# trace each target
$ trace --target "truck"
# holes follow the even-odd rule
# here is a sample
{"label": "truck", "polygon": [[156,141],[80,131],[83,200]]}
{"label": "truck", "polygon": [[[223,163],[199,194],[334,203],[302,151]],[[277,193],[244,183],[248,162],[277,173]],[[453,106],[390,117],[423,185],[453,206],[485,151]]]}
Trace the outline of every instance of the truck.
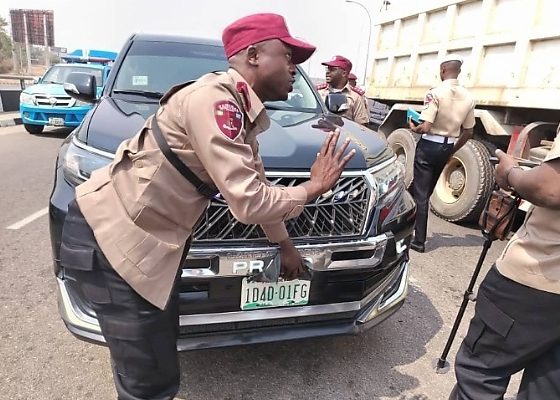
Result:
{"label": "truck", "polygon": [[[296,185],[309,178],[311,166],[326,134],[339,126],[343,141],[347,137],[357,151],[333,190],[306,204],[300,216],[287,222],[287,230],[309,267],[311,276],[299,288],[306,289],[295,302],[290,288],[296,281],[261,284],[261,289],[248,291],[248,278],[276,257],[278,247],[268,241],[260,226],[237,220],[220,194],[213,197],[192,234],[192,244],[187,259],[180,267],[180,331],[177,346],[179,350],[187,350],[341,334],[357,334],[375,326],[396,312],[403,304],[408,293],[409,258],[408,253],[415,216],[415,204],[404,185],[404,170],[383,138],[371,130],[329,111],[305,72],[298,65],[292,92],[287,100],[264,103],[271,122],[270,127],[259,136],[259,150],[270,184],[282,186]],[[79,338],[99,343],[105,342],[95,313],[78,285],[65,274],[65,267],[60,261],[61,236],[68,205],[74,199],[76,186],[87,180],[93,171],[111,162],[120,143],[135,135],[158,108],[160,97],[174,85],[193,80],[213,71],[227,71],[228,63],[221,42],[199,38],[150,34],[133,34],[126,42],[113,67],[101,95],[97,96],[92,74],[72,73],[65,86],[68,94],[93,104],[93,108],[62,144],[57,158],[55,180],[49,204],[49,218],[54,270],[58,294],[60,315],[69,330]]]}
{"label": "truck", "polygon": [[82,72],[92,74],[96,77],[97,94],[101,93],[102,87],[108,76],[117,54],[113,52],[97,50],[84,51],[78,50],[62,57],[63,62],[50,66],[41,78],[36,79],[35,84],[27,87],[21,92],[19,110],[25,130],[32,134],[39,134],[43,132],[45,126],[66,127],[75,127],[79,125],[87,112],[91,109],[91,104],[74,99],[65,93],[63,86],[68,76],[74,72]]}
{"label": "truck", "polygon": [[457,54],[465,60],[458,81],[473,94],[476,102],[474,137],[450,159],[440,177],[430,201],[432,211],[441,218],[454,222],[476,220],[485,205],[485,200],[493,187],[493,169],[489,159],[498,148],[516,157],[539,163],[544,159],[554,139],[560,116],[560,65],[554,55],[560,51],[560,26],[556,18],[557,3],[553,0],[438,0],[429,2],[400,2],[379,17],[372,34],[373,54],[367,89],[367,97],[388,106],[388,111],[378,130],[383,134],[406,167],[406,180],[409,185],[413,179],[413,163],[415,147],[419,137],[408,129],[406,115],[408,108],[421,112],[424,96],[430,88],[439,84],[439,62],[450,53]]}

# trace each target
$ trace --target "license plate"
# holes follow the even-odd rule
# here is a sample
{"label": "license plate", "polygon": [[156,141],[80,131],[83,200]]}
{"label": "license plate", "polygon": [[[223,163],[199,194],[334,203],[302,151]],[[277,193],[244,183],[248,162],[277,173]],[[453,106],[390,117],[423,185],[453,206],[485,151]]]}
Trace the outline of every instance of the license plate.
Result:
{"label": "license plate", "polygon": [[48,119],[48,124],[54,126],[64,126],[65,121],[64,118],[56,117],[52,117]]}
{"label": "license plate", "polygon": [[310,284],[310,280],[299,280],[283,281],[274,283],[254,282],[248,282],[247,277],[242,280],[241,299],[241,310],[251,310],[274,307],[299,306],[307,304],[309,299]]}

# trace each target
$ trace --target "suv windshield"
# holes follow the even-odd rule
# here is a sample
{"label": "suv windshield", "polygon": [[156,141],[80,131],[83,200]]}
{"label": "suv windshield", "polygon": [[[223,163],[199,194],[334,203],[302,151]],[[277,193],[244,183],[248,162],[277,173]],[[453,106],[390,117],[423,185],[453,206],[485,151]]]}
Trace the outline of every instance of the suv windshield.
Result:
{"label": "suv windshield", "polygon": [[[229,67],[223,48],[217,45],[170,42],[159,42],[154,46],[154,42],[136,41],[132,45],[125,57],[116,77],[113,92],[118,94],[137,95],[157,99],[173,86],[183,82],[195,80],[207,73],[215,71],[226,71]],[[306,80],[302,77],[298,70],[294,85],[294,89],[289,95],[288,100],[267,103],[267,108],[283,110],[308,109],[316,111],[319,106],[311,88]]]}
{"label": "suv windshield", "polygon": [[97,86],[102,86],[103,82],[103,77],[102,70],[100,69],[68,65],[58,65],[52,67],[46,72],[41,81],[41,83],[50,83],[61,84],[65,83],[69,74],[74,72],[78,72],[91,74],[95,76]]}

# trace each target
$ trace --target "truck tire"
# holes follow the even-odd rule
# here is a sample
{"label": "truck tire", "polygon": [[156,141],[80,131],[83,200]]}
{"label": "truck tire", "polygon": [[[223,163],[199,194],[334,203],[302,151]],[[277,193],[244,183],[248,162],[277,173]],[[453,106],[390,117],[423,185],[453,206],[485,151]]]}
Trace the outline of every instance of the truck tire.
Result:
{"label": "truck tire", "polygon": [[24,124],[24,127],[28,133],[33,134],[39,134],[43,132],[44,126],[42,125]]}
{"label": "truck tire", "polygon": [[410,186],[413,180],[413,173],[414,159],[417,140],[414,135],[409,129],[400,128],[395,130],[388,136],[387,141],[396,155],[398,160],[405,166],[405,184],[407,188]]}
{"label": "truck tire", "polygon": [[443,219],[452,222],[464,222],[477,220],[494,185],[493,168],[489,160],[490,154],[486,146],[477,140],[469,140],[448,162],[439,178],[430,200],[431,209],[434,214]]}

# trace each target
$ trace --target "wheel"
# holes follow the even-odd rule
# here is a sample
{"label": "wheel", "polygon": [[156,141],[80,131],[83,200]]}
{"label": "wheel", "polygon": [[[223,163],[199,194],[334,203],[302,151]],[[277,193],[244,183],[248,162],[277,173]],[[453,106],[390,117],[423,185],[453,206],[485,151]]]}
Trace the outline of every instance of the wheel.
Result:
{"label": "wheel", "polygon": [[430,200],[431,209],[438,217],[451,222],[463,222],[477,220],[494,185],[493,168],[489,160],[489,151],[481,142],[474,140],[469,140],[448,162],[439,178]]}
{"label": "wheel", "polygon": [[36,125],[28,124],[24,124],[24,128],[26,129],[28,133],[33,134],[39,134],[43,132],[44,126],[42,125]]}
{"label": "wheel", "polygon": [[400,128],[395,130],[388,136],[387,141],[396,155],[398,160],[405,166],[405,184],[407,188],[411,185],[413,178],[413,173],[414,159],[417,140],[410,130],[404,128]]}

